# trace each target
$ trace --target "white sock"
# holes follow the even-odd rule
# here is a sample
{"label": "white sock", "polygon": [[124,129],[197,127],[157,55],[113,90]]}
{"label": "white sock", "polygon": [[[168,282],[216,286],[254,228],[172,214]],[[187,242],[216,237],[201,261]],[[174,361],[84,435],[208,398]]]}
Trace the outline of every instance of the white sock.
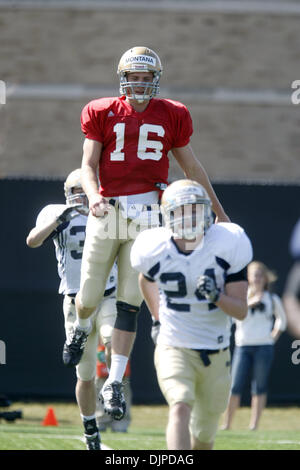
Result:
{"label": "white sock", "polygon": [[80,319],[82,318],[77,317],[74,323],[74,328],[78,328],[82,330],[87,331],[89,330],[91,325],[90,318],[84,319]]}
{"label": "white sock", "polygon": [[82,421],[90,421],[88,420],[96,419],[96,415],[94,414],[90,416],[88,416],[80,414]]}
{"label": "white sock", "polygon": [[123,355],[116,354],[112,354],[111,359],[111,365],[108,379],[107,379],[106,383],[111,383],[115,381],[122,382],[123,377],[125,372],[128,360],[128,357]]}

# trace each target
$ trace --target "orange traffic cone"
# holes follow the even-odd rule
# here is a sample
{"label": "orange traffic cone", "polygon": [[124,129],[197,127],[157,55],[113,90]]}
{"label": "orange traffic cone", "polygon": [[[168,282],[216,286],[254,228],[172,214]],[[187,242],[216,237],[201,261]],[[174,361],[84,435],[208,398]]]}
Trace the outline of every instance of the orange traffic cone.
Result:
{"label": "orange traffic cone", "polygon": [[53,408],[49,407],[47,411],[44,419],[41,424],[44,426],[58,426],[58,422],[55,415]]}

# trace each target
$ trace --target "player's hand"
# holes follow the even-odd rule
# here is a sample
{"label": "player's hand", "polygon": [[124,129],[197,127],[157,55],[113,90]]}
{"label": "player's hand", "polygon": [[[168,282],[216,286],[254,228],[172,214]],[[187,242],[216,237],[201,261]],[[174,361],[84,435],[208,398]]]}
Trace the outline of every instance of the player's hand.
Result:
{"label": "player's hand", "polygon": [[220,290],[217,286],[215,280],[211,277],[207,275],[204,275],[200,276],[197,282],[197,288],[200,294],[206,298],[208,300],[213,303],[217,302],[219,300],[220,294]]}
{"label": "player's hand", "polygon": [[98,217],[102,217],[108,213],[108,212],[112,207],[104,197],[97,193],[96,193],[89,197],[89,208],[93,216]]}
{"label": "player's hand", "polygon": [[152,324],[151,333],[151,337],[155,345],[157,344],[157,339],[160,329],[160,322],[158,320],[154,320]]}
{"label": "player's hand", "polygon": [[76,217],[80,214],[75,210],[78,208],[82,207],[82,205],[80,204],[69,207],[68,207],[62,211],[62,212],[56,219],[57,223],[61,224],[62,223],[68,222],[75,217]]}

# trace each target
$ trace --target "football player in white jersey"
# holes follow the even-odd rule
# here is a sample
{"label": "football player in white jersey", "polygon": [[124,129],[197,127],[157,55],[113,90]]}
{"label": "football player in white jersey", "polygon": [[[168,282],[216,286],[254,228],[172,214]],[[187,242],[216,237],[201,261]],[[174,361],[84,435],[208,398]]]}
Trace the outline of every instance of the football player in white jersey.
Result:
{"label": "football player in white jersey", "polygon": [[173,450],[212,449],[220,415],[226,408],[230,390],[230,327],[232,318],[243,319],[247,313],[247,288],[246,267],[252,258],[252,244],[241,227],[232,223],[212,224],[211,202],[204,188],[197,182],[186,179],[174,182],[163,193],[161,206],[165,226],[144,231],[136,238],[131,251],[131,264],[139,273],[139,285],[152,316],[161,324],[155,351],[155,365],[160,387],[169,405],[169,419],[166,433],[167,447]]}
{"label": "football player in white jersey", "polygon": [[[45,240],[52,239],[54,243],[56,253],[58,272],[61,280],[59,288],[59,293],[64,295],[63,309],[65,322],[65,329],[67,340],[72,336],[76,326],[75,296],[79,289],[80,283],[80,273],[87,218],[89,212],[87,198],[81,186],[81,168],[70,173],[66,180],[64,185],[66,204],[50,204],[43,208],[38,215],[36,225],[30,232],[26,240],[27,245],[32,248],[40,247]],[[117,278],[117,268],[115,263],[108,278],[103,300],[95,311],[92,318],[92,327],[89,333],[83,340],[85,347],[84,353],[80,362],[76,368],[77,379],[76,390],[76,397],[84,425],[86,442],[88,450],[101,450],[100,437],[95,417],[96,397],[95,380],[98,342],[100,333],[102,342],[106,348],[106,355],[108,363],[110,358],[110,346],[111,336],[116,316],[116,301],[115,294]]]}

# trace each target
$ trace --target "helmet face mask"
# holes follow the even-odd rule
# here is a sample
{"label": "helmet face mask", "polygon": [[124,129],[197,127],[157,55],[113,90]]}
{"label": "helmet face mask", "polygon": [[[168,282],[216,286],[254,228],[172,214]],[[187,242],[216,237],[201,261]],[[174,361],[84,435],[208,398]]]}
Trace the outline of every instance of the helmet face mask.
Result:
{"label": "helmet face mask", "polygon": [[[81,192],[74,192],[69,195],[66,201],[67,205],[67,206],[76,208],[77,211],[82,214],[87,215],[89,211],[88,206],[88,200],[86,195],[83,191]],[[76,190],[76,188],[72,188],[72,191]],[[80,207],[77,206],[80,205]]]}
{"label": "helmet face mask", "polygon": [[[158,93],[159,85],[157,84],[152,72],[151,73],[151,81],[145,80],[143,73],[139,72],[130,72],[125,74],[120,80],[120,85],[122,88],[122,94],[131,99],[143,102],[149,100]],[[142,80],[132,80],[130,76],[134,75],[134,78],[139,78],[138,75],[140,75]],[[137,89],[140,91],[138,93]]]}
{"label": "helmet face mask", "polygon": [[[120,94],[129,98],[142,102],[149,100],[159,93],[159,82],[162,72],[162,68],[160,60],[157,54],[147,47],[133,47],[133,48],[125,52],[121,58],[119,63],[117,72],[120,78]],[[139,82],[135,81],[130,81],[128,78],[128,74],[135,73],[142,73],[151,72],[153,77],[151,82],[147,82],[143,81]],[[138,87],[144,89],[144,93],[138,94],[133,90]]]}
{"label": "helmet face mask", "polygon": [[[77,169],[70,173],[67,178],[64,184],[64,190],[66,201],[67,206],[76,208],[77,211],[82,214],[87,215],[89,211],[88,204],[88,199],[82,187],[81,182],[81,169]],[[77,206],[80,205],[80,207]]]}
{"label": "helmet face mask", "polygon": [[185,239],[190,240],[194,240],[199,234],[204,233],[204,214],[203,205],[195,203],[196,204],[185,204],[178,207],[174,210],[171,210],[169,219],[168,226],[172,231],[175,238]]}
{"label": "helmet face mask", "polygon": [[174,238],[190,240],[194,240],[199,236],[204,235],[212,223],[212,219],[211,202],[204,188],[198,183],[191,180],[179,180],[169,186],[163,194],[161,208],[165,226],[172,231]]}

